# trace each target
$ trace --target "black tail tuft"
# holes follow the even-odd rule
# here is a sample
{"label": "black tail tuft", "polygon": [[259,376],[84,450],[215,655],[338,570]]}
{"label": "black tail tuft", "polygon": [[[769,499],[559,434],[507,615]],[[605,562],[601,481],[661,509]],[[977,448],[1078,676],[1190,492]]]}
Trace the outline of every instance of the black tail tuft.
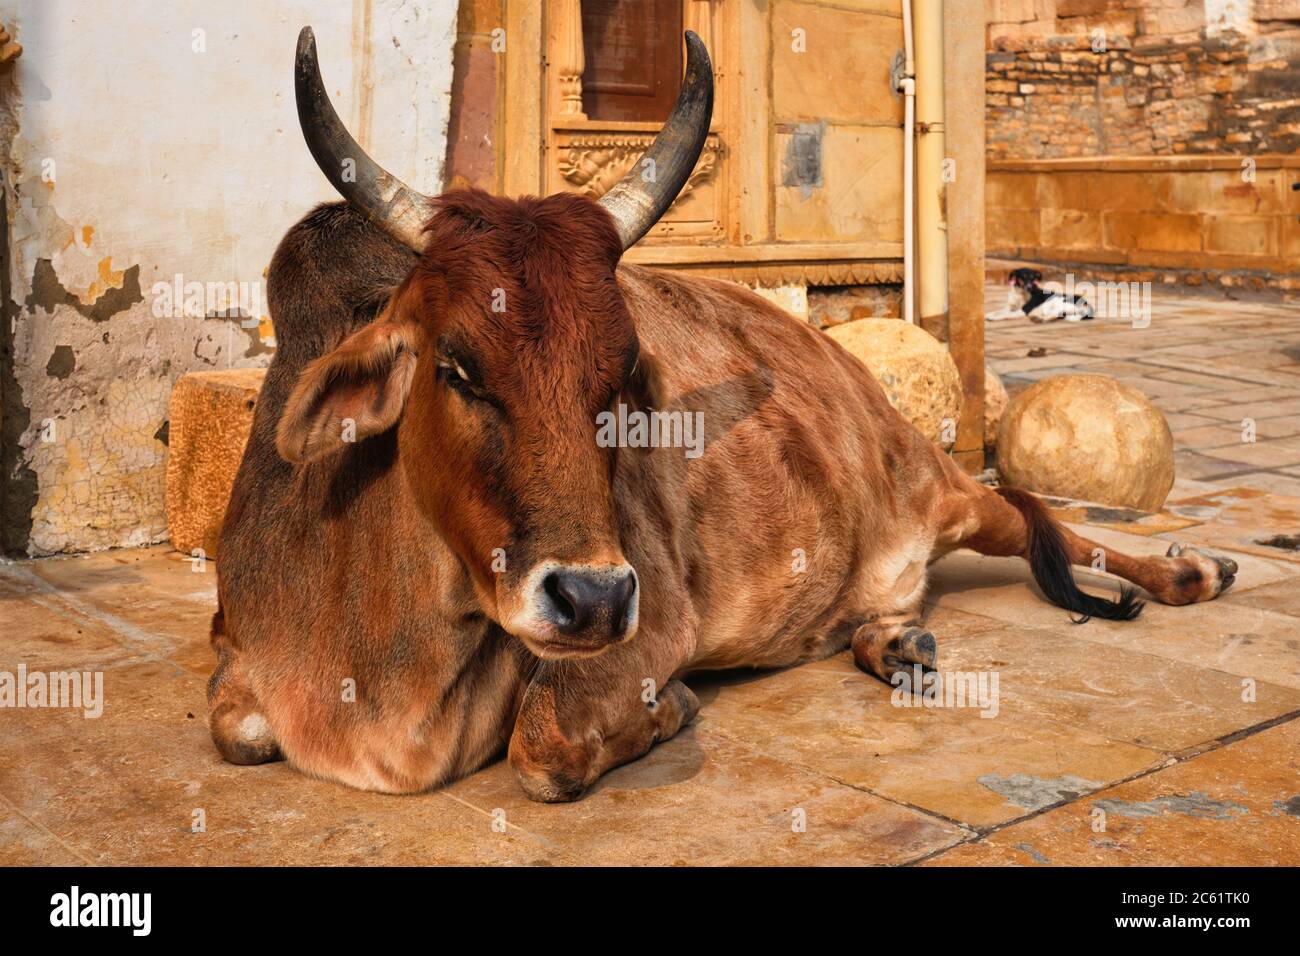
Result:
{"label": "black tail tuft", "polygon": [[1072,619],[1077,623],[1083,623],[1093,617],[1111,620],[1134,620],[1141,612],[1145,603],[1137,598],[1137,590],[1127,585],[1121,585],[1119,598],[1113,601],[1088,594],[1080,589],[1075,582],[1060,528],[1042,503],[1030,493],[1009,487],[1000,487],[995,490],[1005,500],[1020,511],[1026,522],[1028,533],[1027,557],[1034,579],[1050,602],[1081,616]]}

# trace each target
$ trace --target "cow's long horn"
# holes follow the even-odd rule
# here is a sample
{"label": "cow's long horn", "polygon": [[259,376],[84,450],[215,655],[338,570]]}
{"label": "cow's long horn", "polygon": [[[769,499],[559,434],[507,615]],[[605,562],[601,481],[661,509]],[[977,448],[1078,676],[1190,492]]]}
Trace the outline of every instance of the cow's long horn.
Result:
{"label": "cow's long horn", "polygon": [[433,199],[407,186],[375,163],[356,142],[341,122],[326,93],[320,72],[313,30],[309,26],[303,28],[298,39],[295,72],[295,93],[300,126],[310,151],[324,175],[344,199],[395,238],[419,252],[424,248],[422,229],[433,213]]}
{"label": "cow's long horn", "polygon": [[702,41],[694,32],[686,31],[687,61],[683,83],[673,111],[650,147],[626,175],[598,200],[613,216],[625,251],[637,242],[669,208],[693,171],[708,134],[713,105],[713,74],[709,55]]}

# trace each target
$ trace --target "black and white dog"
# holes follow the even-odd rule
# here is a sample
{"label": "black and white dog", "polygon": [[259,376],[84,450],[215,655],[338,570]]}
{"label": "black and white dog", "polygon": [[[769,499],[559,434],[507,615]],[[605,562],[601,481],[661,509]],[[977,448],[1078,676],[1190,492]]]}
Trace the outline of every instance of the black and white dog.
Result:
{"label": "black and white dog", "polygon": [[1039,285],[1042,279],[1041,272],[1028,268],[1018,268],[1011,272],[1008,279],[1009,291],[1007,307],[986,316],[987,321],[996,321],[1025,315],[1037,324],[1057,320],[1074,321],[1089,320],[1094,317],[1094,310],[1083,297],[1044,290]]}

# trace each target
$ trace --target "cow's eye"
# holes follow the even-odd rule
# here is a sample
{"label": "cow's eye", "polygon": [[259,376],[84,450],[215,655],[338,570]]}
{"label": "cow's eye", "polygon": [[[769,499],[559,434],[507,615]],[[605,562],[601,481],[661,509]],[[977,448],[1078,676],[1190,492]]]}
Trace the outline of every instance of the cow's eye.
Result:
{"label": "cow's eye", "polygon": [[467,397],[481,400],[485,398],[475,386],[470,376],[462,365],[453,359],[446,359],[438,363],[438,373],[450,387]]}

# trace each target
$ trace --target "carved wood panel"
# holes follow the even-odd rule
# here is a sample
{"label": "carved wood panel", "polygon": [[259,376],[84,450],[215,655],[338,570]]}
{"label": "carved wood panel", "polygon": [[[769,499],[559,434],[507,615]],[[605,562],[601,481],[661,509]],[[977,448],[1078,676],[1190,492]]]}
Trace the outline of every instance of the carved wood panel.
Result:
{"label": "carved wood panel", "polygon": [[[561,129],[556,131],[552,189],[579,192],[592,198],[601,196],[630,170],[654,138],[654,132]],[[725,199],[722,172],[723,145],[718,134],[713,132],[707,139],[699,161],[673,205],[644,241],[651,242],[679,237],[692,237],[705,240],[720,240],[724,237]]]}

